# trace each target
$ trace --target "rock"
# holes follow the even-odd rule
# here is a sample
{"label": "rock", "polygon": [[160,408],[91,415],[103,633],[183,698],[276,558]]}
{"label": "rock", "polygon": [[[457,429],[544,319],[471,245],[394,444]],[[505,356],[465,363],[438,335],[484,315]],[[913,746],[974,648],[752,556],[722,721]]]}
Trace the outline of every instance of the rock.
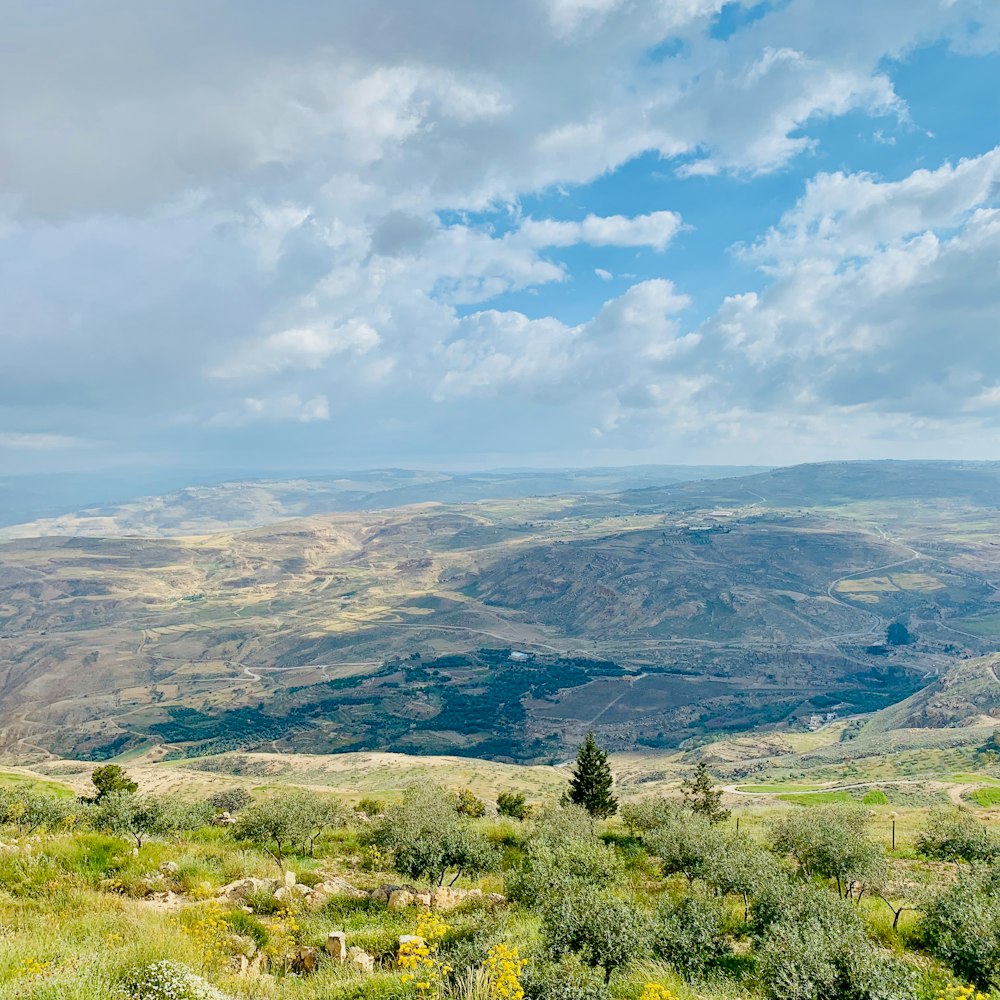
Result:
{"label": "rock", "polygon": [[221,826],[233,825],[238,821],[228,811],[224,811],[213,819],[213,824]]}
{"label": "rock", "polygon": [[217,895],[223,898],[231,900],[244,900],[259,892],[274,893],[279,887],[279,883],[275,880],[270,879],[244,878],[228,884],[219,889]]}
{"label": "rock", "polygon": [[349,949],[348,958],[349,963],[359,971],[365,973],[374,973],[375,963],[374,957],[362,949],[356,946]]}
{"label": "rock", "polygon": [[484,897],[485,901],[491,905],[501,905],[506,903],[507,901],[506,897],[500,893],[487,893]]}
{"label": "rock", "polygon": [[373,890],[370,895],[373,899],[377,899],[383,902],[387,902],[392,893],[403,887],[396,885],[388,884],[384,884]]}
{"label": "rock", "polygon": [[393,910],[403,910],[414,904],[415,899],[415,895],[411,892],[405,889],[397,889],[388,897],[387,904],[388,909]]}
{"label": "rock", "polygon": [[173,861],[163,862],[159,867],[159,872],[166,874],[174,874],[179,870],[179,866]]}
{"label": "rock", "polygon": [[398,945],[400,948],[405,945],[412,944],[422,946],[426,944],[425,939],[419,935],[410,935],[400,935],[398,938]]}
{"label": "rock", "polygon": [[324,946],[324,950],[335,960],[342,962],[346,961],[348,955],[346,941],[346,933],[342,931],[333,931],[328,934],[327,940]]}
{"label": "rock", "polygon": [[434,891],[431,898],[431,907],[437,910],[446,911],[454,909],[460,904],[462,897],[460,894],[461,890],[455,890],[449,887],[442,886]]}
{"label": "rock", "polygon": [[427,908],[431,908],[432,894],[429,892],[422,892],[415,894],[415,900],[417,904]]}
{"label": "rock", "polygon": [[284,874],[284,884],[289,887],[295,886],[298,880],[296,874],[290,871],[286,871]]}
{"label": "rock", "polygon": [[307,946],[302,946],[294,953],[292,961],[292,970],[300,973],[309,974],[315,971],[318,965],[318,952],[316,948]]}
{"label": "rock", "polygon": [[328,897],[337,896],[346,896],[353,899],[369,898],[369,893],[356,887],[342,878],[326,874],[323,881],[314,886],[314,891]]}

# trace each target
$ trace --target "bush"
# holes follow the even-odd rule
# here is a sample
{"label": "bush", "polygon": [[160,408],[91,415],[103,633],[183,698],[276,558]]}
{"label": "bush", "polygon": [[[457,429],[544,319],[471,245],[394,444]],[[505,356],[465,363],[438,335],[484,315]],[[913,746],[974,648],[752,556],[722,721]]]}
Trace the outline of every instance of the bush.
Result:
{"label": "bush", "polygon": [[456,810],[459,815],[471,818],[480,818],[484,816],[486,812],[486,807],[484,802],[476,796],[470,789],[466,788],[459,792],[456,806]]}
{"label": "bush", "polygon": [[519,820],[524,820],[528,813],[525,795],[520,793],[510,792],[501,792],[497,799],[497,808],[499,815]]}
{"label": "bush", "polygon": [[911,1000],[913,993],[912,973],[898,961],[882,954],[868,939],[856,907],[813,884],[785,882],[772,883],[757,918],[763,917],[757,966],[760,979],[768,996],[777,1000]]}
{"label": "bush", "polygon": [[931,811],[917,838],[917,848],[925,857],[948,861],[994,861],[1000,854],[1000,844],[995,835],[969,813],[961,809],[936,809]]}
{"label": "bush", "polygon": [[508,875],[506,884],[509,897],[530,906],[557,894],[587,889],[605,889],[621,882],[624,877],[624,867],[617,853],[602,842],[593,840],[574,840],[555,845],[545,839],[530,844],[527,858],[520,868]]}
{"label": "bush", "polygon": [[608,994],[602,978],[593,968],[584,964],[576,956],[566,955],[558,962],[536,962],[528,967],[523,978],[524,1000],[608,1000]]}
{"label": "bush", "polygon": [[921,935],[926,948],[952,968],[957,975],[983,989],[1000,986],[1000,878],[995,872],[971,872],[963,875],[956,883],[934,897],[926,907],[921,927]]}
{"label": "bush", "polygon": [[252,801],[251,795],[242,787],[227,789],[215,793],[208,798],[208,804],[215,810],[222,812],[236,813],[247,807]]}
{"label": "bush", "polygon": [[682,873],[691,881],[703,873],[708,860],[721,853],[726,836],[704,816],[679,809],[662,815],[660,825],[643,834],[643,840],[650,852],[660,860],[664,875]]}
{"label": "bush", "polygon": [[655,917],[651,937],[652,949],[655,955],[665,960],[684,976],[703,975],[729,951],[723,933],[723,911],[720,903],[693,896],[687,896],[678,901],[668,899],[661,905]]}
{"label": "bush", "polygon": [[648,938],[648,929],[634,905],[610,894],[586,890],[579,892],[563,893],[550,900],[543,914],[542,934],[550,954],[557,959],[570,954],[576,955],[586,964],[603,970],[606,983],[614,971],[627,965],[645,952]]}

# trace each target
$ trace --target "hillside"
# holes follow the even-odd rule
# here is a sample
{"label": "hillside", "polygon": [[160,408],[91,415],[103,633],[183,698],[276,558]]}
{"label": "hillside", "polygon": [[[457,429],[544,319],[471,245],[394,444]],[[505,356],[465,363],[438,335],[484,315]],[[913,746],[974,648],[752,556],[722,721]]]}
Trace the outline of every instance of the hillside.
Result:
{"label": "hillside", "polygon": [[[805,729],[814,719],[870,713],[905,700],[966,654],[989,654],[1000,640],[995,588],[1000,511],[984,499],[994,466],[929,463],[862,463],[854,480],[851,465],[797,467],[756,476],[621,493],[588,493],[316,515],[260,528],[172,538],[27,537],[0,545],[0,745],[9,757],[40,760],[50,755],[100,759],[158,744],[181,756],[250,748],[315,752],[378,750],[530,761],[557,761],[591,727],[614,749],[659,748],[761,726]],[[916,641],[903,647],[886,644],[886,626],[904,620]],[[776,496],[747,488],[766,484]]]}

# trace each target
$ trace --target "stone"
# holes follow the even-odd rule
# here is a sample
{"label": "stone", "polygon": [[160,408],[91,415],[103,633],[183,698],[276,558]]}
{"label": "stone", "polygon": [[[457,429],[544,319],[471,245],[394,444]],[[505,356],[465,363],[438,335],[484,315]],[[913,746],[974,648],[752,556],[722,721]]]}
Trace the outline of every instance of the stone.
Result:
{"label": "stone", "polygon": [[405,945],[413,944],[419,946],[424,946],[426,943],[425,939],[419,935],[404,934],[398,937],[398,947],[401,948]]}
{"label": "stone", "polygon": [[447,911],[454,909],[460,904],[462,897],[461,890],[455,890],[449,887],[442,886],[436,889],[433,893],[431,899],[431,907],[436,910]]}
{"label": "stone", "polygon": [[359,971],[365,973],[374,973],[375,961],[374,957],[359,947],[355,946],[350,948],[348,956],[348,960],[351,965]]}
{"label": "stone", "polygon": [[296,874],[290,871],[286,871],[284,874],[284,884],[289,887],[295,886],[298,880]]}
{"label": "stone", "polygon": [[432,894],[429,892],[422,892],[415,894],[415,900],[418,905],[428,908],[431,908]]}
{"label": "stone", "polygon": [[348,954],[346,942],[346,933],[343,931],[333,931],[328,934],[327,940],[324,946],[324,950],[335,960],[342,962],[346,961]]}
{"label": "stone", "polygon": [[316,948],[308,946],[300,946],[293,956],[292,965],[293,970],[300,973],[309,974],[315,971],[318,965],[318,952]]}
{"label": "stone", "polygon": [[166,874],[174,874],[179,870],[179,866],[173,861],[163,862],[159,867],[159,872]]}
{"label": "stone", "polygon": [[415,898],[413,893],[404,889],[397,889],[388,897],[387,904],[388,909],[393,910],[403,910],[414,904]]}
{"label": "stone", "polygon": [[228,811],[224,811],[219,815],[213,818],[213,822],[215,825],[224,826],[232,825],[236,824],[237,819],[231,815]]}
{"label": "stone", "polygon": [[371,892],[371,898],[387,902],[392,893],[400,889],[400,886],[391,884],[383,884]]}
{"label": "stone", "polygon": [[356,887],[342,878],[324,873],[323,880],[314,887],[314,891],[328,897],[337,896],[344,896],[354,899],[368,898],[370,893]]}
{"label": "stone", "polygon": [[485,893],[484,900],[491,905],[501,905],[506,903],[507,899],[502,893]]}
{"label": "stone", "polygon": [[277,880],[252,878],[247,877],[228,884],[219,889],[217,896],[231,900],[244,900],[259,892],[274,893],[279,887]]}

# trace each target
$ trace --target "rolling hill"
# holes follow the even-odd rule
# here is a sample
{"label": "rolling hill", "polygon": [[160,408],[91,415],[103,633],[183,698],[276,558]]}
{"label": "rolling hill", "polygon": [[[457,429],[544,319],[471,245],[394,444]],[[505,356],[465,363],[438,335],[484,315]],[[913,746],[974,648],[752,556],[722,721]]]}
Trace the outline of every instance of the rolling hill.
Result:
{"label": "rolling hill", "polygon": [[[907,701],[966,654],[990,654],[997,642],[1000,511],[995,503],[998,466],[961,463],[837,463],[615,492],[582,492],[317,514],[244,531],[245,510],[238,503],[224,531],[164,537],[108,536],[25,536],[0,545],[0,745],[7,756],[31,760],[65,756],[99,759],[154,745],[177,757],[253,747],[319,753],[338,750],[450,754],[522,761],[558,761],[589,727],[614,749],[664,748],[757,727],[806,730],[818,718],[859,716]],[[163,500],[162,535],[187,522],[174,497]],[[886,626],[905,621],[916,641],[901,647],[886,642]],[[577,485],[602,479],[601,470],[572,474]]]}

